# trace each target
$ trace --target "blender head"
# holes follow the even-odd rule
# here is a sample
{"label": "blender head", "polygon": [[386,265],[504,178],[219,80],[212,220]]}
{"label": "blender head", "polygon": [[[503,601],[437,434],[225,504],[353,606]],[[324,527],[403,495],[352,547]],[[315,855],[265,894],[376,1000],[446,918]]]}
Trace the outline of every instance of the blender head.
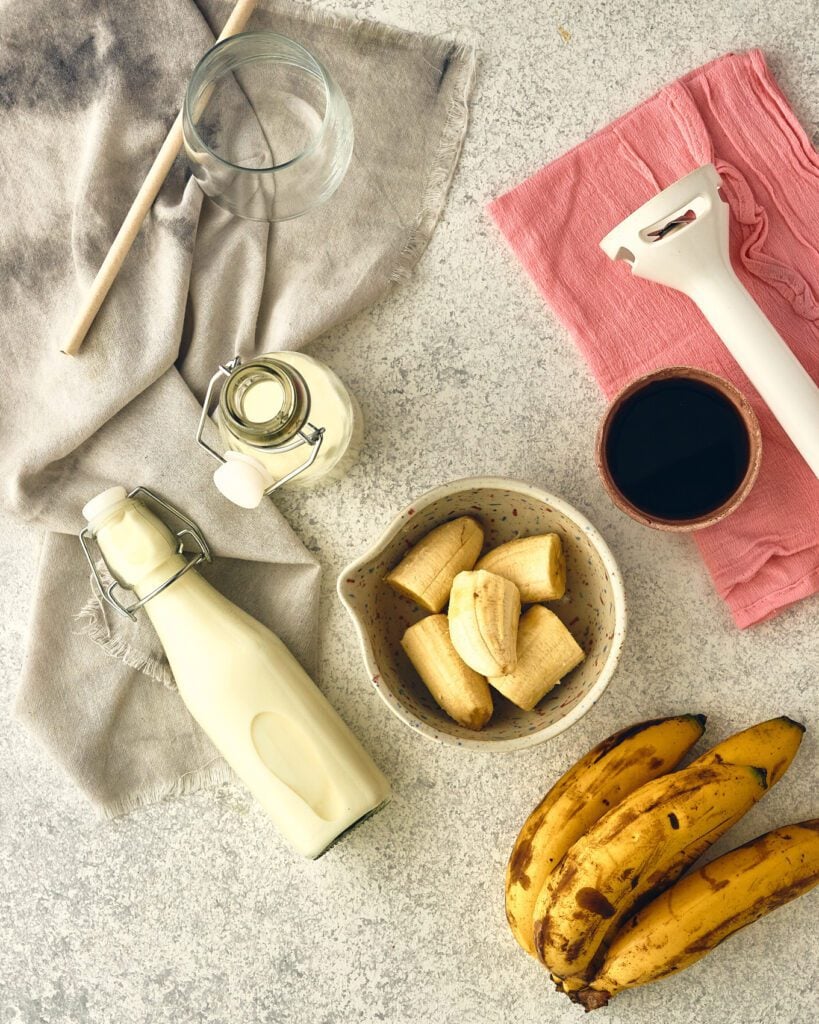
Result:
{"label": "blender head", "polygon": [[628,261],[635,275],[689,294],[692,284],[702,273],[704,260],[730,266],[728,243],[729,207],[720,194],[721,179],[713,164],[708,164],[686,175],[640,207],[602,239],[600,246],[611,259]]}

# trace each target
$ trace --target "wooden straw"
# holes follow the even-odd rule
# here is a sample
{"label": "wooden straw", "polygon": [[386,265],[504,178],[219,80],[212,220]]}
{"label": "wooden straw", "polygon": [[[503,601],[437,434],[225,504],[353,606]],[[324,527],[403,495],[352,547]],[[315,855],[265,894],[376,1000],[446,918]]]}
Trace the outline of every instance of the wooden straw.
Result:
{"label": "wooden straw", "polygon": [[[70,332],[60,351],[73,356],[78,352],[94,319],[114,281],[128,252],[168,173],[182,146],[183,141],[182,122],[182,111],[180,111],[119,230],[109,251],[96,276],[89,292],[75,319]],[[241,31],[246,25],[259,0],[238,0],[217,41],[221,41]]]}

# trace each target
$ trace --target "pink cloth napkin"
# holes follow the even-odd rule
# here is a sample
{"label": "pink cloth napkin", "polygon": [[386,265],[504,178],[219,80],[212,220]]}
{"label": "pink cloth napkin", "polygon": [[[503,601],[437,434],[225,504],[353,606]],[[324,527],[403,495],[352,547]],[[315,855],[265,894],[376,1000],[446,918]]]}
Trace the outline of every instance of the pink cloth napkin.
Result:
{"label": "pink cloth napkin", "polygon": [[752,403],[763,429],[763,458],[758,481],[744,504],[726,520],[694,535],[707,568],[739,628],[760,622],[792,603],[819,591],[819,483],[694,304],[681,294],[633,276],[626,263],[610,261],[599,248],[599,240],[622,219],[662,189],[702,164],[715,163],[731,210],[731,258],[740,279],[816,381],[819,374],[819,158],[772,76],[760,51],[723,56],[675,82],[489,205],[490,213],[549,304],[569,330],[609,398],[631,379],[663,365],[688,364],[706,368],[734,382]]}

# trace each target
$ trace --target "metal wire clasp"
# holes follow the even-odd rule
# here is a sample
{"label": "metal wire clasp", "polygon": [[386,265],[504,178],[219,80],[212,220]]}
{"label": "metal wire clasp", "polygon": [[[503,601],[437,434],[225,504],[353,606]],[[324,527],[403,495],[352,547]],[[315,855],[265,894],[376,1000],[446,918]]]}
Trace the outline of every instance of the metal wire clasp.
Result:
{"label": "metal wire clasp", "polygon": [[[114,595],[114,589],[120,586],[115,579],[109,586],[105,585],[99,574],[96,563],[94,549],[98,557],[107,565],[105,558],[89,526],[84,527],[79,534],[80,542],[94,579],[104,600],[119,612],[127,616],[132,620],[137,620],[134,613],[154,597],[166,589],[188,571],[204,561],[211,562],[211,552],[204,536],[196,524],[176,508],[145,487],[138,486],[127,495],[128,499],[139,497],[157,505],[173,518],[182,524],[182,529],[172,530],[177,540],[177,555],[190,554],[189,558],[184,565],[168,579],[128,607]],[[196,552],[186,552],[184,548],[186,537],[193,541],[197,548]]]}
{"label": "metal wire clasp", "polygon": [[[303,463],[265,489],[263,493],[267,496],[312,466],[318,456],[323,441],[326,428],[307,422],[292,441],[268,450],[284,453],[305,444],[311,447],[310,455]],[[226,462],[225,457],[206,442],[203,436],[206,423],[209,417],[215,388],[221,377],[229,377],[242,363],[241,356],[236,356],[224,364],[220,364],[209,383],[205,396],[195,438],[198,444],[214,458],[222,464]]]}

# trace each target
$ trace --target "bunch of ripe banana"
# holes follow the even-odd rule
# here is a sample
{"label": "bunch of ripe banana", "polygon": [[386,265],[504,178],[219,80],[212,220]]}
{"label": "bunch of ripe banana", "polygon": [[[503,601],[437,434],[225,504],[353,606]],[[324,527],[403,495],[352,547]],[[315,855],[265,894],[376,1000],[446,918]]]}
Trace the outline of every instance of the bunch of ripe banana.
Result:
{"label": "bunch of ripe banana", "polygon": [[731,934],[819,883],[819,818],[775,830],[681,878],[685,871],[783,776],[800,746],[804,727],[785,716],[764,722],[726,739],[683,769],[674,770],[705,729],[704,715],[686,715],[640,723],[609,737],[587,754],[558,781],[526,821],[513,848],[506,875],[506,913],[517,942],[547,967],[558,989],[589,1010],[605,1005],[617,993],[675,973],[695,962]]}

